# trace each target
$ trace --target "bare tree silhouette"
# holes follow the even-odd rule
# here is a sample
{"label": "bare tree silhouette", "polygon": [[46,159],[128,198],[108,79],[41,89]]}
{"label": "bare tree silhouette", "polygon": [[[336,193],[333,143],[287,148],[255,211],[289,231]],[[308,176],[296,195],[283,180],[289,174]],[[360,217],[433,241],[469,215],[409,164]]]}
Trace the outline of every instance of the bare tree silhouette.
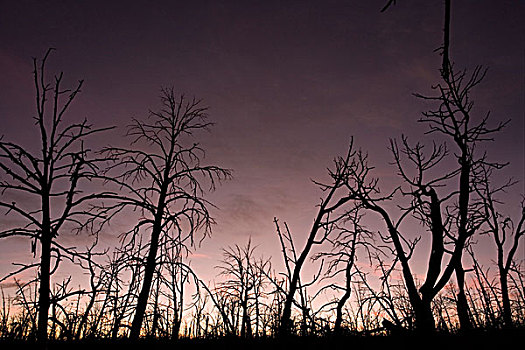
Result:
{"label": "bare tree silhouette", "polygon": [[[404,136],[401,147],[395,140],[391,140],[391,148],[400,176],[409,189],[398,188],[386,196],[376,196],[379,191],[377,179],[368,179],[369,172],[373,169],[368,165],[367,156],[359,151],[351,164],[355,164],[348,178],[347,187],[350,192],[350,197],[358,201],[366,208],[380,215],[385,222],[389,235],[389,239],[395,249],[396,258],[401,265],[406,286],[416,319],[416,328],[423,330],[431,330],[435,327],[431,308],[432,300],[446,285],[454,272],[458,278],[458,311],[461,320],[462,315],[468,315],[468,310],[460,308],[468,307],[464,293],[461,261],[464,250],[469,240],[483,223],[484,219],[479,200],[469,202],[473,189],[473,173],[483,164],[496,168],[502,165],[495,163],[489,163],[484,155],[476,158],[474,150],[477,143],[490,139],[491,135],[501,130],[505,124],[502,123],[493,128],[487,127],[487,117],[472,126],[470,114],[472,104],[469,99],[470,90],[480,82],[483,76],[480,69],[476,69],[467,81],[465,73],[451,75],[450,79],[445,78],[445,85],[438,84],[436,88],[441,92],[438,97],[420,97],[441,102],[437,110],[425,113],[421,121],[430,125],[430,133],[438,132],[451,137],[458,146],[460,151],[456,156],[459,167],[438,176],[430,176],[449,154],[445,146],[434,144],[429,154],[425,153],[423,144],[418,143],[412,146]],[[430,232],[432,245],[429,256],[427,273],[424,283],[418,289],[409,261],[419,239],[408,241],[400,231],[401,224],[411,214]],[[393,220],[385,204],[395,196],[397,192],[412,199],[410,205],[401,209],[403,213],[397,221]],[[459,184],[458,189],[453,189],[451,179],[457,179]],[[442,269],[444,259],[447,254],[451,256],[446,267]],[[439,195],[438,188],[442,190],[448,188],[450,192]],[[468,328],[468,320],[463,320],[462,325]],[[413,167],[411,173],[406,163]]]}
{"label": "bare tree silhouette", "polygon": [[[496,196],[506,191],[517,182],[510,180],[499,186],[495,186],[491,183],[493,168],[483,164],[477,177],[474,187],[483,202],[483,207],[486,223],[488,227],[486,232],[492,236],[497,249],[497,258],[496,262],[498,267],[501,296],[503,320],[505,326],[509,328],[513,327],[512,309],[509,294],[508,279],[520,241],[525,234],[525,199],[521,204],[521,216],[516,224],[511,217],[503,215],[498,208],[501,202]],[[506,254],[507,239],[512,237],[512,241]]]}
{"label": "bare tree silhouette", "polygon": [[348,213],[342,210],[337,211],[353,198],[345,194],[345,185],[352,169],[351,162],[355,154],[353,147],[353,139],[352,139],[345,157],[339,157],[334,160],[334,170],[328,169],[331,182],[327,184],[313,181],[322,191],[326,193],[325,198],[321,200],[318,211],[309,234],[305,245],[299,256],[294,259],[293,272],[288,264],[289,260],[283,245],[283,251],[284,257],[289,274],[289,283],[285,301],[281,317],[280,334],[285,335],[289,334],[291,326],[290,322],[292,305],[294,301],[295,294],[299,285],[301,271],[308,256],[313,246],[322,244],[333,231],[338,223],[345,220]]}
{"label": "bare tree silhouette", "polygon": [[208,209],[212,204],[203,197],[205,190],[203,186],[208,185],[210,190],[214,190],[217,182],[231,177],[231,171],[217,166],[200,164],[205,153],[198,143],[189,142],[195,132],[207,129],[213,124],[207,120],[206,108],[201,106],[201,102],[194,99],[188,100],[183,96],[177,97],[172,89],[162,89],[161,96],[162,109],[157,112],[150,112],[149,118],[143,122],[135,119],[127,134],[132,140],[132,148],[107,147],[102,153],[116,161],[107,171],[107,181],[118,184],[127,194],[116,196],[118,203],[106,206],[104,210],[112,216],[128,208],[139,212],[138,223],[121,238],[132,243],[145,229],[150,231],[142,283],[130,332],[130,338],[139,338],[157,264],[157,256],[162,235],[170,235],[172,239],[186,249],[194,245],[195,232],[201,230],[205,236],[211,233],[211,226],[214,222]]}
{"label": "bare tree silhouette", "polygon": [[[59,243],[59,235],[65,231],[80,232],[85,229],[91,231],[95,228],[94,223],[100,216],[87,205],[98,198],[103,198],[108,192],[90,192],[85,185],[98,177],[100,164],[106,159],[91,157],[90,149],[86,147],[85,140],[91,135],[108,129],[95,129],[86,120],[76,123],[66,123],[64,118],[71,104],[80,92],[83,84],[82,79],[73,90],[62,87],[63,73],[56,75],[53,82],[48,82],[45,69],[48,58],[53,49],[49,49],[40,62],[33,58],[33,72],[36,95],[36,110],[35,123],[40,134],[40,149],[36,152],[29,151],[32,149],[0,138],[0,169],[2,177],[0,187],[3,196],[0,205],[9,213],[17,216],[23,224],[0,231],[0,238],[15,236],[27,237],[32,240],[32,254],[40,256],[37,264],[25,265],[3,279],[31,268],[38,268],[39,289],[38,304],[38,327],[37,338],[44,343],[47,339],[51,289],[50,285],[51,277],[62,259],[89,259],[89,256],[78,251],[73,247],[67,247]],[[18,200],[21,196],[28,196],[28,201]]]}
{"label": "bare tree silhouette", "polygon": [[259,331],[261,304],[264,294],[264,290],[268,282],[265,276],[270,266],[269,259],[258,259],[254,256],[255,246],[253,246],[250,239],[246,245],[242,247],[237,245],[223,249],[223,259],[218,267],[220,271],[219,275],[225,277],[218,287],[217,292],[220,293],[233,303],[239,305],[238,311],[241,312],[241,317],[234,317],[238,322],[230,322],[235,325],[240,322],[240,330],[239,335],[243,338],[249,338],[259,335]]}
{"label": "bare tree silhouette", "polygon": [[334,323],[334,333],[341,336],[343,329],[344,307],[350,298],[352,291],[352,276],[358,273],[354,265],[358,258],[358,247],[364,248],[362,252],[364,256],[370,257],[370,249],[374,249],[373,245],[370,241],[372,234],[361,222],[364,214],[358,204],[352,208],[347,209],[347,217],[343,220],[341,224],[335,226],[333,237],[328,237],[327,240],[332,247],[330,251],[323,251],[314,256],[313,260],[328,259],[328,266],[324,275],[323,279],[329,280],[338,279],[343,275],[343,287],[336,283],[331,283],[322,289],[333,289],[342,291],[343,293],[339,300],[336,301],[336,317]]}
{"label": "bare tree silhouette", "polygon": [[[458,150],[455,154],[459,167],[441,176],[428,180],[423,179],[449,155],[445,145],[438,146],[434,145],[429,155],[425,155],[421,144],[410,146],[404,136],[401,149],[395,141],[391,141],[391,147],[401,177],[411,189],[403,194],[413,197],[411,207],[406,209],[405,213],[413,212],[432,234],[432,248],[429,259],[426,280],[418,291],[414,283],[408,262],[408,257],[401,244],[402,236],[396,231],[402,219],[395,226],[384,208],[375,207],[377,202],[368,197],[371,188],[361,187],[360,194],[369,203],[369,207],[381,214],[387,223],[392,240],[396,248],[396,253],[403,267],[403,271],[411,301],[416,313],[420,329],[432,329],[434,325],[430,305],[437,293],[445,287],[454,272],[459,290],[456,300],[458,315],[463,330],[471,328],[467,299],[465,293],[465,271],[462,264],[463,251],[469,243],[470,239],[483,223],[484,217],[480,198],[473,199],[475,176],[481,166],[501,168],[503,164],[487,162],[485,154],[478,156],[474,151],[480,142],[492,140],[494,134],[503,129],[506,123],[500,123],[494,127],[488,127],[488,114],[476,122],[472,115],[473,103],[471,99],[472,90],[482,81],[487,72],[478,65],[469,76],[466,71],[455,72],[450,56],[450,0],[445,0],[443,45],[441,49],[442,59],[441,75],[442,81],[432,88],[438,92],[434,97],[415,94],[419,98],[439,103],[438,108],[424,113],[419,122],[429,125],[428,134],[440,134],[451,140]],[[438,188],[448,186],[453,178],[458,180],[459,187],[445,195],[439,194]],[[410,176],[403,162],[403,155],[413,166],[416,176]],[[444,255],[449,253],[450,259],[446,268],[441,271]],[[391,0],[383,10],[393,4]]]}

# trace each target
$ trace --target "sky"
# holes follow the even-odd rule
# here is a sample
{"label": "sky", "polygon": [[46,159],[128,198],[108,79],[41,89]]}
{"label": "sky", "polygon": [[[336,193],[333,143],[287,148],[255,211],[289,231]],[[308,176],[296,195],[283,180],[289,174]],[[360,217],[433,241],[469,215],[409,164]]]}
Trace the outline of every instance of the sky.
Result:
{"label": "sky", "polygon": [[[197,271],[211,276],[210,268],[221,259],[221,249],[233,244],[244,245],[250,236],[262,256],[280,258],[273,218],[288,222],[298,246],[302,246],[322,194],[310,180],[326,180],[326,171],[334,157],[345,153],[352,136],[356,145],[367,151],[384,188],[393,187],[397,180],[388,148],[389,139],[406,135],[412,140],[429,141],[425,126],[416,122],[429,105],[415,97],[413,93],[432,94],[431,86],[439,81],[440,55],[435,51],[442,43],[443,1],[400,0],[385,12],[379,12],[387,0],[309,1],[2,1],[0,8],[0,136],[34,148],[37,132],[30,119],[34,114],[34,93],[32,77],[32,57],[41,58],[49,47],[57,48],[49,58],[48,72],[64,72],[66,83],[70,85],[81,79],[85,80],[82,92],[72,106],[68,118],[73,121],[85,118],[97,126],[117,126],[114,130],[96,138],[96,144],[102,146],[120,142],[132,117],[143,118],[158,107],[160,87],[173,86],[176,92],[200,99],[209,107],[210,120],[216,123],[209,133],[199,134],[199,140],[206,149],[208,162],[232,169],[234,178],[221,186],[208,197],[219,209],[212,212],[217,221],[212,237],[203,242],[192,259]],[[520,195],[524,193],[525,79],[525,1],[521,0],[452,1],[451,56],[457,67],[471,69],[480,64],[489,68],[487,77],[475,92],[476,112],[479,117],[489,111],[494,124],[511,118],[511,124],[500,133],[489,149],[491,159],[511,162],[501,176],[512,176],[521,182],[508,194],[509,215],[518,216]],[[18,240],[0,241],[1,273],[8,270],[6,262],[29,254],[29,243]],[[112,232],[103,238],[111,242]],[[491,254],[489,245],[481,250]]]}

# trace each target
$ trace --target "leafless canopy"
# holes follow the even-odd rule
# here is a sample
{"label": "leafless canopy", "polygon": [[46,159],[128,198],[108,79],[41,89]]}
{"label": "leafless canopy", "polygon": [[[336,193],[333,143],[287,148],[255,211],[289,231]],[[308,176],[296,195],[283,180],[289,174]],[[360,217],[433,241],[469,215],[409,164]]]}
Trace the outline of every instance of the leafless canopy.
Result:
{"label": "leafless canopy", "polygon": [[[209,235],[214,221],[209,212],[209,207],[214,205],[204,198],[204,194],[215,189],[217,183],[231,177],[231,171],[212,165],[203,165],[204,149],[197,143],[193,142],[194,133],[200,130],[206,130],[213,124],[208,121],[205,107],[201,107],[201,101],[194,99],[188,100],[182,95],[177,97],[172,89],[161,89],[161,110],[151,111],[149,117],[143,121],[135,119],[128,129],[127,135],[131,140],[130,148],[111,147],[104,149],[102,154],[114,160],[114,164],[106,169],[106,179],[108,184],[116,185],[123,194],[113,197],[116,201],[102,209],[109,218],[124,210],[131,210],[136,213],[137,223],[121,236],[123,243],[132,247],[144,230],[149,231],[151,236],[144,248],[147,252],[143,284],[131,333],[131,337],[138,337],[157,261],[157,253],[160,242],[170,242],[186,249],[194,246],[195,233],[200,230],[204,236]],[[163,235],[171,239],[163,239]]]}

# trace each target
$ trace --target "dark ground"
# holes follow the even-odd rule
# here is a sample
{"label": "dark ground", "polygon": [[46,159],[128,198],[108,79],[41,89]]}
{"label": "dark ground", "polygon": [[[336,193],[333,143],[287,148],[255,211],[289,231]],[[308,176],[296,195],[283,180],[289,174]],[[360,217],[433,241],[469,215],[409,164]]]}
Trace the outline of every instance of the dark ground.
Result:
{"label": "dark ground", "polygon": [[[320,337],[315,338],[305,337],[291,338],[286,340],[268,339],[260,339],[244,340],[236,338],[204,339],[183,339],[175,341],[142,339],[135,342],[124,340],[113,341],[107,340],[86,340],[74,342],[50,342],[46,349],[69,350],[104,350],[137,349],[152,350],[179,349],[183,350],[188,349],[196,350],[201,349],[223,349],[227,350],[242,349],[264,349],[273,350],[282,349],[291,350],[314,349],[367,349],[401,349],[405,350],[412,349],[425,350],[442,349],[446,350],[457,349],[492,349],[496,350],[513,349],[525,349],[525,330],[507,331],[473,332],[466,335],[433,335],[427,336],[408,334],[404,335],[378,336]],[[11,350],[38,349],[43,348],[35,343],[25,342],[0,340],[0,350]]]}

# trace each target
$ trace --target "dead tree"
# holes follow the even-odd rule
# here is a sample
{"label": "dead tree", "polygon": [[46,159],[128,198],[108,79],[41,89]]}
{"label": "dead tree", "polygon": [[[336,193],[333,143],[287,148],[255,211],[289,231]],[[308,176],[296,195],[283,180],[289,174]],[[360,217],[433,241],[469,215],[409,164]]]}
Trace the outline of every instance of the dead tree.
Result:
{"label": "dead tree", "polygon": [[305,245],[298,257],[294,259],[293,272],[288,263],[289,259],[283,247],[283,253],[290,277],[284,305],[281,317],[279,333],[284,336],[290,333],[291,327],[291,313],[296,291],[297,291],[300,283],[300,275],[303,267],[314,245],[322,244],[334,229],[335,225],[345,219],[347,213],[343,210],[344,204],[351,200],[351,197],[347,196],[345,190],[345,185],[350,174],[351,167],[350,162],[355,154],[352,140],[349,146],[348,151],[345,157],[338,157],[334,162],[334,169],[329,169],[330,183],[313,182],[327,195],[320,202],[318,211],[312,226]]}
{"label": "dead tree", "polygon": [[[437,133],[449,138],[458,149],[454,154],[459,166],[449,174],[458,179],[458,186],[455,193],[450,195],[456,197],[455,202],[447,208],[447,221],[451,225],[446,229],[447,237],[454,242],[454,246],[450,268],[454,268],[459,289],[458,300],[458,312],[463,329],[471,328],[468,318],[468,305],[464,292],[464,270],[462,266],[462,253],[469,240],[479,228],[483,221],[482,198],[475,198],[474,184],[477,180],[475,174],[480,171],[480,166],[487,166],[494,169],[502,168],[504,164],[489,162],[485,154],[480,155],[475,152],[480,143],[493,140],[494,135],[503,129],[507,122],[503,122],[493,127],[488,126],[489,113],[476,121],[473,117],[473,103],[470,97],[473,88],[480,84],[487,72],[480,67],[476,67],[471,75],[467,75],[466,70],[456,73],[451,65],[449,65],[449,75],[443,75],[443,82],[434,87],[438,94],[432,97],[416,95],[421,98],[439,103],[439,107],[424,114],[420,121],[429,125],[429,134]],[[441,287],[448,281],[443,279],[437,285]],[[444,276],[448,276],[448,267]]]}
{"label": "dead tree", "polygon": [[[474,175],[480,166],[485,163],[494,168],[499,168],[503,164],[487,163],[484,155],[475,155],[476,146],[481,142],[492,140],[494,134],[498,132],[505,126],[506,122],[491,128],[487,125],[489,113],[477,121],[473,118],[473,102],[470,97],[473,90],[483,79],[487,71],[478,65],[469,76],[466,71],[455,72],[450,55],[450,44],[451,0],[445,0],[443,45],[440,49],[442,56],[442,64],[440,70],[442,81],[433,87],[437,94],[431,97],[415,94],[426,100],[438,102],[440,106],[436,109],[425,113],[419,121],[430,125],[429,134],[438,133],[452,141],[457,148],[456,159],[460,166],[455,170],[459,185],[456,194],[457,199],[454,205],[445,221],[453,224],[454,233],[450,233],[449,228],[444,231],[454,245],[451,262],[439,282],[432,280],[427,284],[423,286],[423,291],[434,288],[441,289],[446,283],[449,272],[453,269],[455,274],[459,290],[457,301],[458,316],[463,329],[471,328],[468,312],[468,304],[464,289],[465,271],[462,264],[462,253],[469,240],[478,228],[482,219],[481,200],[473,199],[473,183]],[[444,223],[443,218],[442,222],[433,224],[436,228]],[[440,256],[435,256],[436,269],[437,262],[441,260]],[[392,4],[391,0],[384,9],[388,8]],[[438,285],[432,286],[435,281]]]}
{"label": "dead tree", "polygon": [[[422,144],[410,145],[404,136],[400,147],[396,141],[391,140],[391,149],[401,178],[408,189],[399,188],[385,197],[378,196],[377,179],[368,179],[368,174],[372,168],[368,166],[366,155],[358,152],[352,164],[355,164],[347,185],[351,198],[357,201],[370,210],[380,215],[385,222],[390,239],[395,249],[396,258],[401,265],[406,286],[416,319],[416,327],[420,330],[431,330],[435,328],[431,307],[432,300],[446,285],[454,272],[458,280],[458,312],[463,325],[468,325],[468,310],[463,288],[463,278],[462,257],[469,240],[480,227],[484,219],[479,200],[472,201],[474,173],[484,164],[496,169],[502,165],[488,162],[485,155],[477,156],[474,151],[480,142],[490,140],[492,136],[503,128],[506,123],[501,123],[493,128],[487,127],[488,115],[476,123],[471,120],[471,112],[473,105],[469,97],[472,89],[480,83],[485,73],[479,67],[468,77],[464,71],[456,75],[450,65],[450,75],[443,78],[444,82],[434,88],[440,92],[436,97],[417,96],[425,99],[439,102],[439,107],[435,110],[424,113],[420,121],[430,126],[429,134],[438,133],[452,138],[459,150],[454,155],[459,166],[436,176],[430,177],[428,173],[436,173],[438,166],[444,166],[449,153],[445,146],[433,144],[430,152],[427,155]],[[414,245],[408,243],[399,229],[402,222],[409,216],[415,217],[429,232],[432,246],[429,255],[427,273],[423,285],[418,290],[409,262]],[[411,203],[401,210],[401,215],[397,222],[393,220],[384,202],[393,198],[396,191],[409,198]],[[442,268],[446,254],[450,256],[446,267]]]}
{"label": "dead tree", "polygon": [[170,235],[186,248],[194,246],[195,233],[200,230],[203,234],[203,238],[211,233],[211,227],[214,221],[209,212],[209,207],[213,205],[204,198],[206,184],[209,191],[214,190],[218,182],[231,177],[231,171],[214,165],[203,165],[204,150],[199,144],[192,141],[193,133],[207,129],[213,124],[207,120],[206,108],[201,106],[201,101],[194,99],[189,100],[182,96],[177,97],[172,89],[161,89],[161,109],[156,112],[151,111],[148,119],[143,121],[137,120],[130,126],[127,135],[132,139],[131,148],[108,147],[103,151],[103,155],[114,158],[115,162],[106,172],[107,181],[118,185],[125,193],[115,197],[118,202],[103,208],[113,216],[120,212],[130,210],[137,212],[138,219],[136,225],[123,236],[124,240],[132,241],[145,231],[149,231],[148,247],[141,288],[130,332],[130,338],[134,339],[139,337],[157,264],[157,255],[162,235]]}
{"label": "dead tree", "polygon": [[[351,166],[345,185],[349,192],[349,198],[356,201],[366,209],[379,215],[383,220],[387,229],[389,241],[394,247],[396,262],[400,263],[409,298],[415,314],[417,324],[419,329],[434,329],[434,324],[430,305],[431,298],[422,298],[419,294],[412,270],[409,262],[418,239],[411,241],[406,239],[399,229],[402,222],[414,209],[409,207],[397,220],[393,220],[387,209],[386,203],[392,199],[400,189],[398,188],[386,196],[381,196],[378,186],[378,179],[368,177],[373,168],[368,165],[368,156],[361,151],[357,151],[350,162]],[[430,258],[432,268],[428,268],[432,273],[428,278],[436,278],[434,268],[437,264],[433,262],[440,259],[444,250],[437,249],[439,245],[433,247],[433,254]],[[432,235],[438,241],[443,238],[442,225],[436,225]],[[424,166],[432,166],[440,156],[440,150],[436,150],[430,161]],[[435,197],[433,203],[433,213],[439,208],[439,203]],[[433,195],[429,191],[427,195]],[[439,220],[438,215],[434,219]]]}
{"label": "dead tree", "polygon": [[334,227],[333,237],[328,237],[327,240],[331,246],[330,251],[321,252],[314,256],[313,260],[326,259],[328,262],[327,268],[324,274],[323,280],[333,280],[343,274],[344,287],[336,283],[330,283],[321,289],[329,289],[337,290],[343,292],[342,296],[335,302],[336,316],[334,324],[334,333],[338,335],[342,334],[343,314],[343,310],[345,305],[350,298],[352,291],[352,276],[357,273],[355,266],[358,256],[357,251],[359,247],[363,248],[364,256],[368,255],[370,258],[370,249],[372,245],[370,241],[372,234],[361,222],[363,215],[360,211],[360,206],[355,206],[347,210],[347,217],[341,224]]}
{"label": "dead tree", "polygon": [[[16,236],[26,237],[32,241],[31,251],[34,256],[39,255],[39,264],[25,265],[7,277],[37,266],[39,277],[38,318],[38,339],[44,343],[47,339],[48,318],[50,305],[51,277],[64,257],[72,260],[86,257],[73,248],[65,247],[58,242],[61,233],[95,229],[94,223],[98,216],[88,205],[98,198],[102,198],[109,193],[87,191],[85,185],[99,176],[99,165],[106,159],[91,157],[92,152],[85,144],[90,135],[107,129],[95,129],[85,120],[68,124],[64,119],[70,106],[80,92],[83,84],[81,79],[73,90],[62,87],[63,73],[56,75],[53,82],[48,82],[45,69],[47,58],[53,49],[49,49],[41,61],[33,59],[33,72],[36,95],[36,112],[35,121],[39,134],[39,151],[31,152],[32,145],[25,146],[0,138],[0,189],[2,196],[0,207],[5,209],[7,214],[12,216],[24,223],[20,226],[6,229],[0,232],[0,238]],[[20,200],[21,196],[29,196],[30,200]]]}
{"label": "dead tree", "polygon": [[[497,197],[501,193],[506,191],[516,183],[511,180],[499,186],[494,186],[491,182],[493,168],[483,166],[480,170],[475,183],[476,190],[483,202],[483,206],[487,228],[486,232],[492,236],[497,250],[497,263],[499,276],[501,299],[503,307],[503,320],[505,327],[512,328],[514,323],[512,317],[512,313],[508,283],[509,276],[520,241],[525,234],[525,199],[521,205],[521,216],[516,225],[510,216],[504,216],[498,208],[500,201]],[[512,237],[512,241],[509,248],[507,239]],[[509,250],[505,255],[505,249]]]}
{"label": "dead tree", "polygon": [[269,260],[261,259],[257,260],[254,255],[255,248],[252,244],[250,239],[246,245],[242,247],[236,245],[227,248],[223,250],[223,258],[219,267],[220,275],[226,279],[220,283],[218,291],[224,295],[230,300],[240,306],[241,315],[238,320],[240,321],[240,336],[243,338],[251,338],[254,334],[254,325],[255,327],[255,335],[258,335],[259,311],[259,306],[266,281],[262,272],[267,270],[269,265]]}

